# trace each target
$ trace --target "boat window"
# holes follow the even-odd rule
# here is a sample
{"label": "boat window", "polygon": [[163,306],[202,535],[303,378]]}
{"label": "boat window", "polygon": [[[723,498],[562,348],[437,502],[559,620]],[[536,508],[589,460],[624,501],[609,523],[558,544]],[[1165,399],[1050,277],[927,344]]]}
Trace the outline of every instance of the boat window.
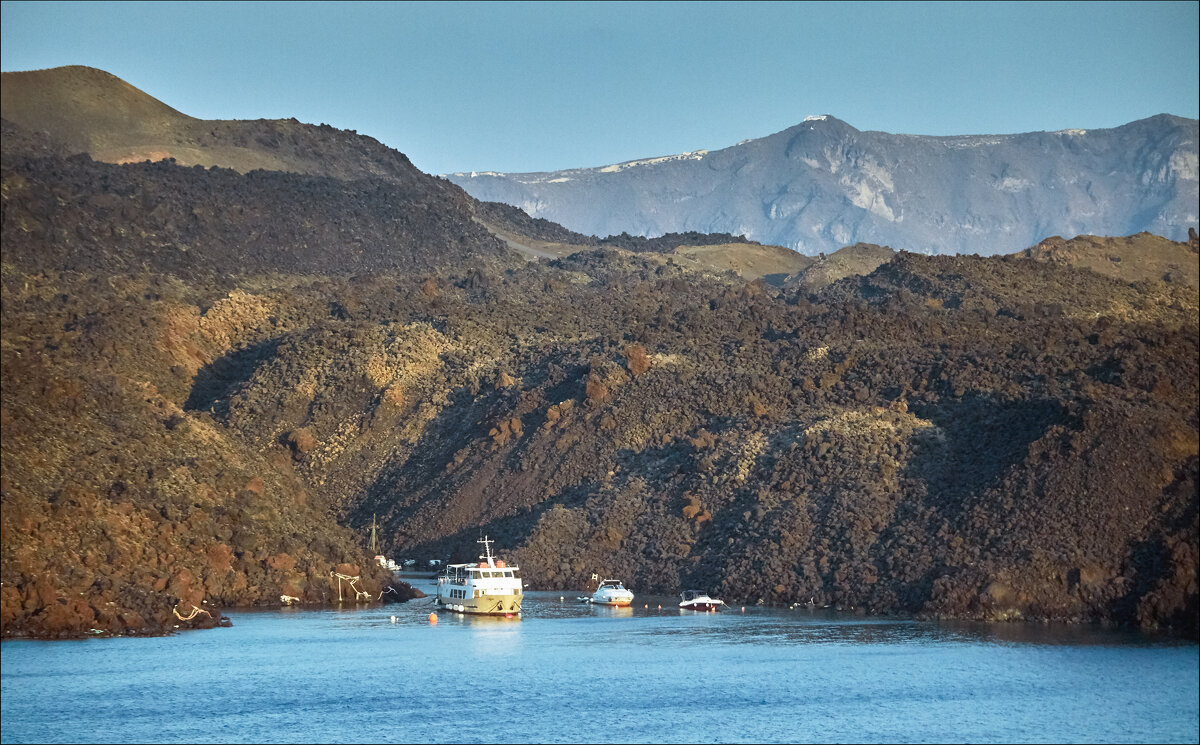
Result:
{"label": "boat window", "polygon": [[506,570],[503,574],[504,577],[512,577],[514,576],[512,571],[510,570]]}

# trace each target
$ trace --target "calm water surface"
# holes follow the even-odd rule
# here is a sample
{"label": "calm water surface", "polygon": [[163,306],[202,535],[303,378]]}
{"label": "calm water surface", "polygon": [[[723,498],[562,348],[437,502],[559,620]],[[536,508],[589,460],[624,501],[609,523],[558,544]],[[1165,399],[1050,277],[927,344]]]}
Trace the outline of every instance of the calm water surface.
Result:
{"label": "calm water surface", "polygon": [[9,641],[0,645],[0,741],[7,742],[523,742],[1086,741],[1197,742],[1200,719],[1200,649],[1194,644],[1094,629],[942,624],[847,617],[821,611],[745,608],[710,615],[679,611],[671,598],[638,598],[634,609],[604,609],[559,601],[560,593],[527,593],[523,621],[444,615],[431,627],[428,601],[358,610],[234,612],[234,627],[153,639],[98,639],[70,642]]}

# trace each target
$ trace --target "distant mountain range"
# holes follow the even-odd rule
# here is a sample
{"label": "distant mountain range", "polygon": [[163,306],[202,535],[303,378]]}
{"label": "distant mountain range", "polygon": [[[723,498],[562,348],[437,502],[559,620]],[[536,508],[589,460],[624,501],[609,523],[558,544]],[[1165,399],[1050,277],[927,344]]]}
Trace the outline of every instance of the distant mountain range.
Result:
{"label": "distant mountain range", "polygon": [[999,254],[1020,251],[1051,235],[1125,235],[1147,231],[1181,241],[1197,221],[1198,121],[1163,114],[1115,128],[1001,135],[934,137],[859,130],[832,116],[811,117],[787,130],[715,151],[699,151],[599,167],[535,173],[469,172],[447,176],[477,199],[507,203],[581,233],[653,235],[687,231],[730,233],[814,255],[858,242],[885,244],[914,252]]}

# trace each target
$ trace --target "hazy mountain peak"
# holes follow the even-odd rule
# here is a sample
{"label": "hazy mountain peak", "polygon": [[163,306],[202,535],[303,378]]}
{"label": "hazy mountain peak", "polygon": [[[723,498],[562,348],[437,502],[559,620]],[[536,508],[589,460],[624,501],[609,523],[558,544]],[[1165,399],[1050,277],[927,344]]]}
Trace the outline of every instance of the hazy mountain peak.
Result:
{"label": "hazy mountain peak", "polygon": [[808,115],[798,124],[791,129],[804,128],[810,130],[832,131],[843,130],[849,130],[855,132],[861,131],[845,121],[831,114]]}
{"label": "hazy mountain peak", "polygon": [[1197,120],[1162,114],[1110,129],[1079,129],[1011,134],[936,136],[863,131],[829,114],[811,116],[783,131],[721,149],[642,159],[601,167],[537,173],[456,173],[448,177],[479,199],[508,203],[582,233],[654,236],[670,232],[726,232],[815,254],[858,242],[884,244],[920,253],[1007,253],[1022,250],[1049,234],[1129,235],[1147,230],[1180,241],[1197,221]]}

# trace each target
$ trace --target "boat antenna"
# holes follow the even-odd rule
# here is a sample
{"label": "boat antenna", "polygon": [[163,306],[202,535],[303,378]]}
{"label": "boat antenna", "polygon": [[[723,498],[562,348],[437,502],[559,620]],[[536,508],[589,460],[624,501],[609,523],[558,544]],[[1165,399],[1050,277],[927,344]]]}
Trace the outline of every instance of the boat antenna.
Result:
{"label": "boat antenna", "polygon": [[483,537],[476,542],[484,545],[485,554],[478,558],[486,560],[488,566],[495,566],[490,548],[490,541],[487,536]]}

